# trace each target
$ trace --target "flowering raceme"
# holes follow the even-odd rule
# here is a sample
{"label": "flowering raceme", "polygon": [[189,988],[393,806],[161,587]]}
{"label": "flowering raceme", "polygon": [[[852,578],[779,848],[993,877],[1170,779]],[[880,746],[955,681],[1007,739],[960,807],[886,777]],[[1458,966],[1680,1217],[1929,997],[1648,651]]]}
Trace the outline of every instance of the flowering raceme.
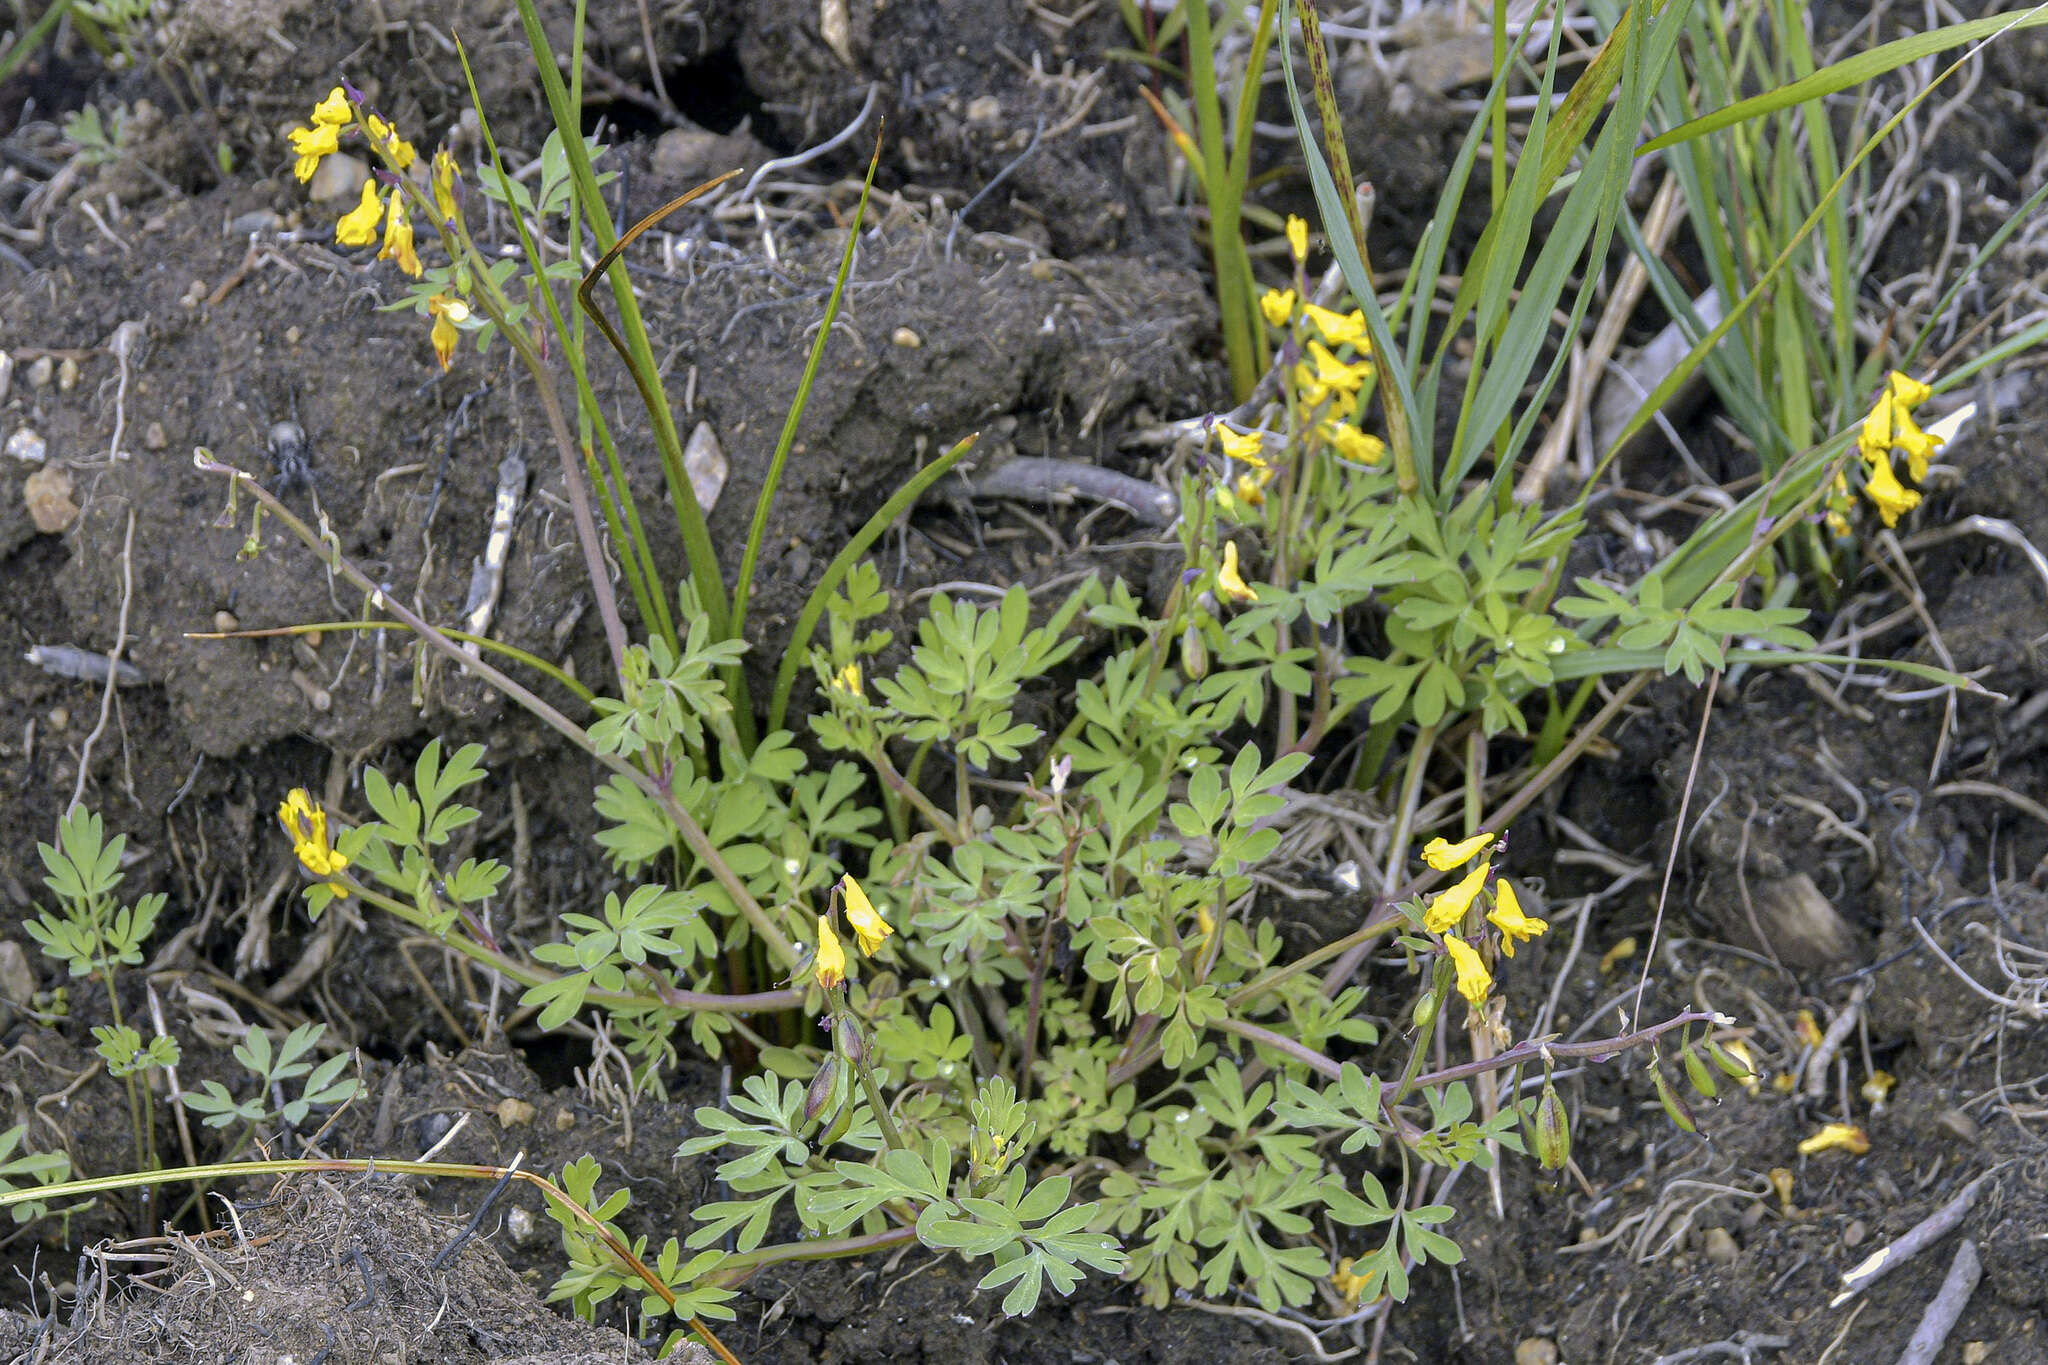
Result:
{"label": "flowering raceme", "polygon": [[1916,485],[1924,481],[1933,452],[1942,445],[1942,438],[1922,430],[1910,413],[1931,395],[1931,386],[1894,370],[1861,427],[1858,439],[1859,452],[1865,464],[1864,492],[1876,508],[1885,527],[1895,526],[1899,517],[1919,504],[1923,494],[1899,481],[1891,461],[1894,450],[1903,450],[1907,456],[1909,476]]}

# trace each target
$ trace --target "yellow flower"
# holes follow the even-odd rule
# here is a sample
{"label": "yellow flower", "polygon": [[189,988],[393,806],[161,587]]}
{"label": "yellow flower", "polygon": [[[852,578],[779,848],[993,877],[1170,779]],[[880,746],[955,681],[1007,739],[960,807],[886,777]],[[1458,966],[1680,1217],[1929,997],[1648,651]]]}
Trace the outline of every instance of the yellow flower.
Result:
{"label": "yellow flower", "polygon": [[845,899],[847,917],[857,936],[863,953],[871,957],[894,932],[892,928],[875,909],[865,892],[849,873],[840,878],[840,886]]}
{"label": "yellow flower", "polygon": [[1353,462],[1369,466],[1378,464],[1386,455],[1386,446],[1381,438],[1342,423],[1326,425],[1325,433],[1340,457]]}
{"label": "yellow flower", "polygon": [[1353,1258],[1346,1257],[1339,1260],[1335,1271],[1330,1278],[1334,1287],[1346,1303],[1354,1307],[1359,1305],[1363,1292],[1370,1284],[1370,1277],[1352,1273]]}
{"label": "yellow flower", "polygon": [[[296,854],[305,870],[316,878],[333,878],[349,865],[349,859],[329,844],[326,813],[313,803],[306,788],[294,788],[279,806],[278,817],[281,825],[293,840]],[[347,897],[348,891],[344,885],[330,880],[328,887],[338,897]]]}
{"label": "yellow flower", "polygon": [[1228,458],[1263,468],[1267,463],[1264,457],[1264,441],[1261,433],[1240,433],[1227,426],[1219,425],[1215,428],[1220,445]]}
{"label": "yellow flower", "polygon": [[1298,262],[1305,261],[1308,250],[1308,226],[1305,221],[1297,216],[1289,215],[1286,222],[1285,233],[1292,256]]}
{"label": "yellow flower", "polygon": [[1456,988],[1475,1009],[1483,1004],[1492,984],[1492,980],[1477,951],[1462,939],[1453,934],[1445,937],[1445,945],[1456,968]]}
{"label": "yellow flower", "polygon": [[1296,385],[1306,403],[1312,406],[1321,402],[1333,392],[1354,397],[1364,382],[1374,371],[1369,357],[1348,363],[1339,360],[1329,348],[1319,341],[1310,340],[1308,347],[1309,359],[1296,365],[1295,372]]}
{"label": "yellow flower", "polygon": [[1303,307],[1304,315],[1331,345],[1351,344],[1363,351],[1369,346],[1366,319],[1361,309],[1345,315],[1311,303]]}
{"label": "yellow flower", "polygon": [[1877,508],[1884,525],[1889,528],[1895,526],[1900,516],[1918,505],[1923,497],[1918,491],[1905,488],[1897,479],[1888,454],[1867,463],[1867,475],[1864,492]]}
{"label": "yellow flower", "polygon": [[843,948],[827,917],[820,915],[818,921],[818,945],[814,963],[815,979],[818,985],[829,990],[841,985],[845,979],[846,960]]}
{"label": "yellow flower", "polygon": [[364,182],[358,207],[342,217],[337,224],[336,239],[340,244],[350,246],[365,246],[375,240],[377,227],[384,213],[375,180],[369,179]]}
{"label": "yellow flower", "polygon": [[1294,310],[1296,295],[1293,289],[1283,290],[1269,289],[1261,298],[1259,307],[1264,317],[1271,326],[1278,328],[1286,326]]}
{"label": "yellow flower", "polygon": [[1871,1145],[1867,1136],[1859,1126],[1840,1123],[1832,1123],[1824,1126],[1812,1136],[1798,1143],[1798,1150],[1803,1155],[1811,1155],[1839,1148],[1857,1156],[1867,1153]]}
{"label": "yellow flower", "polygon": [[862,676],[860,666],[856,660],[844,666],[833,678],[831,685],[834,689],[852,695],[860,695],[862,691]]}
{"label": "yellow flower", "polygon": [[1494,841],[1495,836],[1488,832],[1482,831],[1454,845],[1441,837],[1434,838],[1424,847],[1424,861],[1432,868],[1439,871],[1449,871],[1464,866]]}
{"label": "yellow flower", "polygon": [[1221,566],[1217,573],[1216,587],[1226,598],[1241,603],[1251,603],[1257,600],[1256,591],[1247,584],[1240,574],[1237,549],[1234,541],[1226,542]]}
{"label": "yellow flower", "polygon": [[1901,406],[1909,410],[1918,406],[1932,395],[1931,385],[1913,379],[1901,372],[1891,371],[1887,383],[1888,390]]}
{"label": "yellow flower", "polygon": [[430,339],[442,369],[446,371],[450,366],[458,339],[457,324],[468,319],[470,310],[464,301],[444,293],[437,293],[428,300],[428,310],[433,319]]}
{"label": "yellow flower", "polygon": [[1496,885],[1494,903],[1486,918],[1501,932],[1501,949],[1508,958],[1514,957],[1516,942],[1529,940],[1546,932],[1549,927],[1547,921],[1526,915],[1521,907],[1518,895],[1509,881],[1501,880]]}
{"label": "yellow flower", "polygon": [[1873,1070],[1859,1089],[1859,1094],[1874,1107],[1882,1106],[1896,1083],[1895,1077],[1885,1070]]}
{"label": "yellow flower", "polygon": [[288,135],[296,158],[293,172],[300,183],[309,182],[322,158],[339,150],[338,128],[327,124],[317,124],[312,128],[293,128]]}
{"label": "yellow flower", "polygon": [[1490,862],[1483,861],[1458,883],[1435,897],[1425,910],[1424,925],[1428,932],[1442,935],[1461,922],[1486,881],[1490,871]]}
{"label": "yellow flower", "polygon": [[458,177],[456,164],[451,153],[444,147],[436,152],[432,165],[431,184],[435,206],[444,221],[453,219],[457,207],[454,187]]}
{"label": "yellow flower", "polygon": [[394,259],[404,273],[415,278],[421,277],[423,270],[415,249],[414,236],[401,193],[395,189],[391,199],[382,245],[378,259]]}
{"label": "yellow flower", "polygon": [[327,97],[316,105],[310,117],[315,125],[339,128],[349,123],[353,117],[353,110],[342,87],[336,85]]}
{"label": "yellow flower", "polygon": [[1273,471],[1268,467],[1262,466],[1238,475],[1235,484],[1236,495],[1243,502],[1252,506],[1260,506],[1265,502],[1264,487],[1273,479]]}
{"label": "yellow flower", "polygon": [[410,143],[399,137],[393,127],[377,115],[371,114],[365,120],[372,143],[386,154],[398,170],[407,170],[417,159],[416,151]]}

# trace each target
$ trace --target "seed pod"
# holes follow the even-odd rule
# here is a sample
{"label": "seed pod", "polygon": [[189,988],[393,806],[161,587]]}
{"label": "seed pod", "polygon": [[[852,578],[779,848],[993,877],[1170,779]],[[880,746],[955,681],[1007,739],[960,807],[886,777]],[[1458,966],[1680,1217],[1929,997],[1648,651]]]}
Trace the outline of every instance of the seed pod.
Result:
{"label": "seed pod", "polygon": [[1697,1122],[1690,1109],[1670,1087],[1659,1066],[1653,1061],[1650,1067],[1650,1074],[1660,1103],[1671,1121],[1684,1132],[1698,1133]]}
{"label": "seed pod", "polygon": [[866,1044],[858,1021],[843,1011],[835,1022],[835,1034],[838,1052],[845,1057],[849,1064],[857,1066],[864,1062],[866,1055]]}
{"label": "seed pod", "polygon": [[1682,1051],[1682,1060],[1688,1080],[1695,1092],[1705,1098],[1712,1099],[1717,1097],[1718,1089],[1710,1069],[1689,1042]]}
{"label": "seed pod", "polygon": [[825,1057],[809,1086],[804,1111],[804,1119],[806,1123],[816,1120],[833,1098],[836,1088],[839,1059],[835,1053]]}
{"label": "seed pod", "polygon": [[1567,1111],[1547,1076],[1535,1116],[1535,1148],[1541,1167],[1546,1170],[1560,1170],[1570,1158],[1571,1136]]}
{"label": "seed pod", "polygon": [[1413,1021],[1418,1032],[1425,1032],[1434,1026],[1444,995],[1444,983],[1433,979],[1431,986],[1418,997],[1413,1009]]}
{"label": "seed pod", "polygon": [[1181,642],[1182,665],[1184,671],[1191,680],[1200,681],[1208,674],[1209,658],[1206,643],[1199,628],[1191,623],[1185,628]]}
{"label": "seed pod", "polygon": [[1756,1079],[1750,1066],[1710,1037],[1707,1041],[1708,1053],[1711,1060],[1728,1077],[1740,1083]]}

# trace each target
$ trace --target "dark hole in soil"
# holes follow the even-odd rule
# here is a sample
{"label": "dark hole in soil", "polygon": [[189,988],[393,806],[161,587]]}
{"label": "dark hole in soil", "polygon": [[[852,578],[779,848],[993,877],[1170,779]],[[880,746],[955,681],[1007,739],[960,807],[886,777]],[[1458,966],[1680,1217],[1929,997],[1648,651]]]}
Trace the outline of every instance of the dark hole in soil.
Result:
{"label": "dark hole in soil", "polygon": [[[662,68],[663,86],[677,109],[694,124],[719,135],[729,134],[751,117],[754,133],[773,144],[773,121],[762,117],[762,101],[744,82],[742,69],[733,50],[726,47],[697,64],[667,64]],[[622,100],[598,110],[621,138],[658,137],[668,126],[655,111]],[[777,152],[789,150],[778,145]]]}

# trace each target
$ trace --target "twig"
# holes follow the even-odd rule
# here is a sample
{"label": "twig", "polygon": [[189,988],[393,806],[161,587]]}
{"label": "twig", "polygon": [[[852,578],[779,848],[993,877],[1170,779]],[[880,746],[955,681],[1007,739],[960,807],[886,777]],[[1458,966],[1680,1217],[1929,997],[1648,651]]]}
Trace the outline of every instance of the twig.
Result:
{"label": "twig", "polygon": [[828,140],[802,152],[764,162],[753,174],[732,201],[736,204],[744,204],[749,201],[760,181],[773,171],[786,170],[802,166],[825,155],[850,140],[866,121],[874,107],[881,87],[878,83],[871,83],[863,106],[852,122]]}
{"label": "twig", "polygon": [[1831,1023],[1808,1061],[1805,1087],[1807,1098],[1818,1100],[1825,1096],[1830,1072],[1835,1058],[1860,1017],[1863,1003],[1869,992],[1870,982],[1866,980],[1858,982],[1842,1011]]}
{"label": "twig", "polygon": [[120,675],[120,662],[125,646],[132,593],[132,543],[137,517],[132,505],[129,511],[122,555],[123,587],[116,639],[108,654],[109,670],[103,690],[99,717],[92,731],[87,735],[81,748],[77,775],[72,796],[66,808],[67,815],[80,804],[89,774],[92,749],[105,730],[110,717],[115,689]]}
{"label": "twig", "polygon": [[1836,1307],[1923,1251],[1960,1224],[1975,1203],[1985,1183],[1994,1176],[1998,1167],[1975,1178],[1946,1204],[1889,1244],[1878,1249],[1862,1262],[1840,1276],[1844,1290],[1831,1301],[1830,1308]]}
{"label": "twig", "polygon": [[1657,1357],[1650,1365],[1678,1365],[1712,1356],[1724,1356],[1737,1357],[1746,1364],[1751,1361],[1753,1352],[1763,1350],[1780,1351],[1789,1347],[1791,1338],[1754,1333],[1745,1330],[1737,1333],[1733,1339],[1704,1344]]}
{"label": "twig", "polygon": [[1905,1350],[1898,1359],[1898,1365],[1932,1365],[1972,1295],[1981,1277],[1981,1264],[1976,1244],[1966,1238],[1958,1248],[1948,1273],[1934,1299],[1929,1303]]}

